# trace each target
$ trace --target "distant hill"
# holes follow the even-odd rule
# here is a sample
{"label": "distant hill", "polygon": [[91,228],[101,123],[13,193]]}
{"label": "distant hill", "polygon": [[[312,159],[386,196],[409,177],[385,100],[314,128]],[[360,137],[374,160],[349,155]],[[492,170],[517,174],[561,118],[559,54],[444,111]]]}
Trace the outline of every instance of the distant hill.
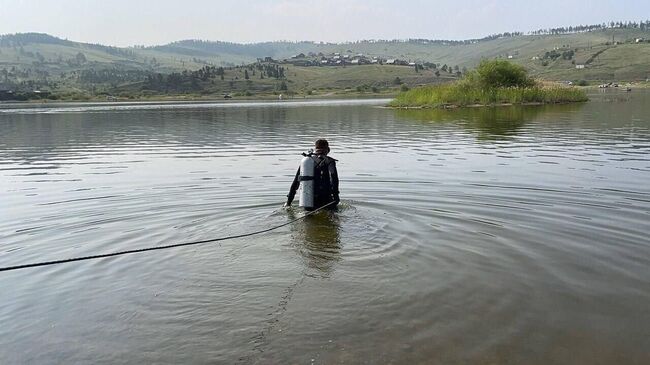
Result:
{"label": "distant hill", "polygon": [[[533,75],[550,80],[586,80],[591,82],[610,81],[644,80],[650,77],[650,37],[650,21],[640,23],[616,23],[536,31],[528,34],[508,33],[472,40],[456,41],[415,39],[407,40],[373,40],[344,43],[292,42],[268,42],[249,44],[195,40],[185,40],[153,47],[118,47],[76,42],[38,33],[25,33],[0,36],[0,90],[19,87],[26,88],[65,89],[83,91],[117,88],[126,84],[141,82],[151,75],[197,70],[203,67],[231,67],[255,62],[260,58],[270,57],[282,61],[300,53],[317,58],[319,54],[327,55],[335,53],[404,60],[425,64],[456,66],[460,69],[474,67],[482,58],[505,58],[525,66]],[[327,72],[322,74],[337,78],[337,72]],[[364,80],[372,81],[372,75],[364,75]]]}

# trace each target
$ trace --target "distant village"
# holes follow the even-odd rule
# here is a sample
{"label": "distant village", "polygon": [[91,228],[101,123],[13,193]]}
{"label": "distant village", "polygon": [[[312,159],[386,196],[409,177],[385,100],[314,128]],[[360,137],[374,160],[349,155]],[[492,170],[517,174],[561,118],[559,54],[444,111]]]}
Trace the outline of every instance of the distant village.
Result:
{"label": "distant village", "polygon": [[395,58],[383,58],[375,56],[371,57],[361,54],[347,54],[335,53],[327,54],[310,52],[307,54],[301,53],[280,61],[272,59],[272,57],[258,58],[258,62],[269,62],[290,64],[296,66],[308,67],[313,66],[352,66],[376,64],[385,65],[408,66],[416,67],[417,63],[409,60],[403,60]]}

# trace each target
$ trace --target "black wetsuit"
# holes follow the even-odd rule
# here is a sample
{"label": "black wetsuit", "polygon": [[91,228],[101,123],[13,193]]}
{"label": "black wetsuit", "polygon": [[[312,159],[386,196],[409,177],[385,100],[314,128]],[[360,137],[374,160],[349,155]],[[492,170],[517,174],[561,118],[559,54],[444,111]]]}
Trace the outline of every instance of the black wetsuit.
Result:
{"label": "black wetsuit", "polygon": [[[336,160],[325,155],[319,155],[314,157],[315,161],[314,182],[314,209],[317,209],[331,202],[336,201],[330,208],[335,208],[339,200],[339,182],[336,164]],[[300,181],[300,167],[296,174],[288,195],[287,196],[289,205],[292,202],[299,187]]]}

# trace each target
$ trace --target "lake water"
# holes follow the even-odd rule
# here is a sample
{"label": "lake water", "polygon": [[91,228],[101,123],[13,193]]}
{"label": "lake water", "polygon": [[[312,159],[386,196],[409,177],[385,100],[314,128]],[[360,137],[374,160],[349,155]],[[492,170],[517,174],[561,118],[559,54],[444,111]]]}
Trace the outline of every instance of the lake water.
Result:
{"label": "lake water", "polygon": [[590,103],[539,107],[455,110],[393,110],[380,107],[386,100],[257,103],[90,105],[0,105],[0,266],[215,238],[268,228],[301,216],[301,210],[281,208],[301,156],[319,136],[328,138],[340,172],[342,205],[337,213],[324,212],[263,235],[182,248],[0,273],[0,364],[98,363],[407,364],[648,364],[650,359],[650,92],[594,94]]}

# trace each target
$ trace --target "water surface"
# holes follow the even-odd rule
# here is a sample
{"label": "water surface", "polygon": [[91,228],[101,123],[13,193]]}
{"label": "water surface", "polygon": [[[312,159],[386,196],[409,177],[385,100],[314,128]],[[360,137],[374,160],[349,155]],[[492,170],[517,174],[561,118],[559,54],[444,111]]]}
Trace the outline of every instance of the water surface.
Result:
{"label": "water surface", "polygon": [[515,108],[440,110],[394,110],[379,107],[386,101],[93,105],[3,105],[0,114],[0,266],[214,238],[267,228],[301,216],[299,209],[280,209],[303,151],[318,137],[329,138],[341,178],[342,205],[338,213],[324,213],[260,236],[184,248],[47,267],[0,273],[0,364],[47,363],[359,363],[598,364],[650,362],[650,110],[650,93],[599,93],[587,104]]}

